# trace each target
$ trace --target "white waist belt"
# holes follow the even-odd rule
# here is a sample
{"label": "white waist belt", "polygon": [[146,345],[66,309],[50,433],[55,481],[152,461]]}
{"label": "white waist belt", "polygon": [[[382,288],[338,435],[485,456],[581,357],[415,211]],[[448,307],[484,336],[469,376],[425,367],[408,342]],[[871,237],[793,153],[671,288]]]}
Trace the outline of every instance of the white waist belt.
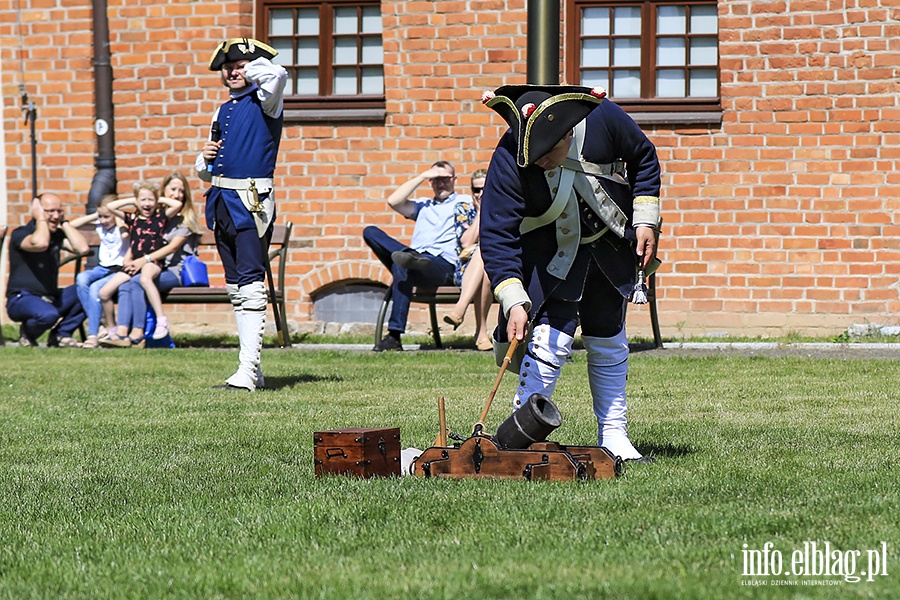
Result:
{"label": "white waist belt", "polygon": [[273,178],[247,178],[237,179],[213,175],[211,181],[212,185],[223,189],[240,190],[247,190],[253,187],[260,193],[268,192],[273,189]]}

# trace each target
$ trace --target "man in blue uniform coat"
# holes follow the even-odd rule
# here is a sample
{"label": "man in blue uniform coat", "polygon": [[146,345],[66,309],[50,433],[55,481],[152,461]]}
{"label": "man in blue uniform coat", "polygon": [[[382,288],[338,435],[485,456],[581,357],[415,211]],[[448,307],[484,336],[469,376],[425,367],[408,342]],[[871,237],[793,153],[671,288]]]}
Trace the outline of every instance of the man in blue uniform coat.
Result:
{"label": "man in blue uniform coat", "polygon": [[214,116],[210,139],[205,143],[195,165],[200,178],[212,184],[206,195],[206,222],[215,232],[217,247],[223,264],[227,289],[235,312],[240,343],[238,371],[227,379],[224,387],[252,391],[264,385],[260,360],[267,301],[265,278],[269,244],[275,213],[273,178],[283,125],[283,95],[288,76],[284,68],[271,62],[277,52],[269,46],[250,38],[235,38],[221,43],[213,54],[208,68],[213,71],[220,71],[223,84],[229,89],[230,99],[217,110]]}
{"label": "man in blue uniform coat", "polygon": [[626,432],[626,386],[629,348],[624,326],[627,301],[644,283],[637,278],[637,271],[654,269],[659,222],[660,167],[654,146],[629,116],[599,89],[574,86],[512,85],[485,94],[483,102],[501,115],[510,127],[493,154],[483,194],[481,246],[485,268],[501,306],[501,318],[495,336],[501,342],[513,339],[521,341],[530,333],[513,403],[516,409],[535,392],[551,397],[562,366],[570,355],[576,328],[580,323],[587,356],[589,382],[598,424],[598,444],[625,460],[641,460],[642,454],[633,446]]}

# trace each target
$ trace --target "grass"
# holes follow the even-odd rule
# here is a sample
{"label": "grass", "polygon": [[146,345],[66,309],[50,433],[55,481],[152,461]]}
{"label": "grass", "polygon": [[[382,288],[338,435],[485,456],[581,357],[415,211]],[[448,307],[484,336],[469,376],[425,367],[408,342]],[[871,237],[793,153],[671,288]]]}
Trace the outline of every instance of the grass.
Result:
{"label": "grass", "polygon": [[[787,344],[814,343],[834,343],[843,344],[866,343],[900,343],[900,335],[885,334],[875,331],[859,335],[850,335],[847,330],[833,335],[821,337],[808,336],[793,332],[777,337],[723,335],[701,336],[671,336],[662,338],[664,342],[693,343],[750,343],[759,342]],[[338,335],[310,333],[294,333],[291,337],[293,344],[356,344],[369,345],[373,343],[373,335],[369,333],[342,333]],[[237,336],[228,334],[214,335],[177,334],[176,341],[180,347],[207,348],[237,347]],[[474,349],[474,341],[470,335],[445,334],[441,337],[446,348],[453,349]],[[407,346],[423,345],[429,347],[434,344],[430,335],[426,333],[413,333],[403,336],[403,342]],[[7,341],[14,342],[18,339],[19,329],[17,324],[7,324],[2,326],[3,333]],[[632,345],[651,346],[653,342],[652,337],[635,336],[631,338]],[[271,346],[277,345],[275,335],[266,337],[266,343]],[[576,338],[575,347],[582,349],[580,338]],[[38,341],[46,343],[46,333]]]}
{"label": "grass", "polygon": [[[403,446],[428,447],[437,432],[436,398],[446,397],[449,425],[466,434],[480,413],[497,371],[486,354],[454,351],[383,354],[329,351],[264,351],[268,390],[253,395],[222,392],[209,388],[234,368],[235,350],[192,348],[165,351],[5,349],[0,356],[0,597],[182,598],[283,597],[312,598],[676,598],[897,597],[900,488],[896,444],[900,406],[898,361],[746,357],[727,355],[687,358],[663,351],[634,353],[629,385],[631,433],[638,445],[658,456],[655,465],[633,465],[616,481],[556,483],[495,480],[360,479],[313,476],[313,431],[351,426],[400,426]],[[888,548],[888,576],[834,586],[775,587],[778,581],[843,580],[839,577],[742,577],[742,551],[772,542],[790,566],[791,553],[808,541],[827,542],[843,551]],[[565,420],[553,438],[572,445],[595,441],[582,353],[566,368],[555,396]],[[492,431],[506,417],[514,378],[506,378],[486,424]]]}

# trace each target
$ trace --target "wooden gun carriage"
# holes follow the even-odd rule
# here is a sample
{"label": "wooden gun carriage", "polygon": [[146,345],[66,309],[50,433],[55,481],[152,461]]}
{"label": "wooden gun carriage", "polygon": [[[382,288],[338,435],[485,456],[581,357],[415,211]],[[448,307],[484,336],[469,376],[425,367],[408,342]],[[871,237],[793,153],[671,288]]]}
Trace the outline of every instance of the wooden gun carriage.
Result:
{"label": "wooden gun carriage", "polygon": [[493,437],[486,435],[475,435],[456,445],[449,447],[434,446],[425,450],[413,463],[411,471],[413,475],[425,477],[450,478],[490,477],[499,478],[522,478],[529,481],[540,480],[556,481],[605,479],[617,477],[625,470],[622,460],[613,456],[604,448],[595,446],[567,446],[551,441],[537,442],[524,449],[508,449],[501,446]]}

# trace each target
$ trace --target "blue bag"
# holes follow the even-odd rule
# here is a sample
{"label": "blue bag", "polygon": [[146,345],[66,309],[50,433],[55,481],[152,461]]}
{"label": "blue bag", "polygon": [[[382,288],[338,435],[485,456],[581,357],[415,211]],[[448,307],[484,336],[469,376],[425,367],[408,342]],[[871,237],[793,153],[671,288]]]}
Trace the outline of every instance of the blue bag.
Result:
{"label": "blue bag", "polygon": [[145,331],[144,340],[146,348],[175,348],[176,346],[171,336],[167,334],[164,338],[157,340],[152,337],[156,326],[156,316],[152,307],[148,306],[145,319]]}
{"label": "blue bag", "polygon": [[189,255],[184,259],[181,274],[182,285],[186,287],[209,287],[208,270],[207,265],[193,255]]}

